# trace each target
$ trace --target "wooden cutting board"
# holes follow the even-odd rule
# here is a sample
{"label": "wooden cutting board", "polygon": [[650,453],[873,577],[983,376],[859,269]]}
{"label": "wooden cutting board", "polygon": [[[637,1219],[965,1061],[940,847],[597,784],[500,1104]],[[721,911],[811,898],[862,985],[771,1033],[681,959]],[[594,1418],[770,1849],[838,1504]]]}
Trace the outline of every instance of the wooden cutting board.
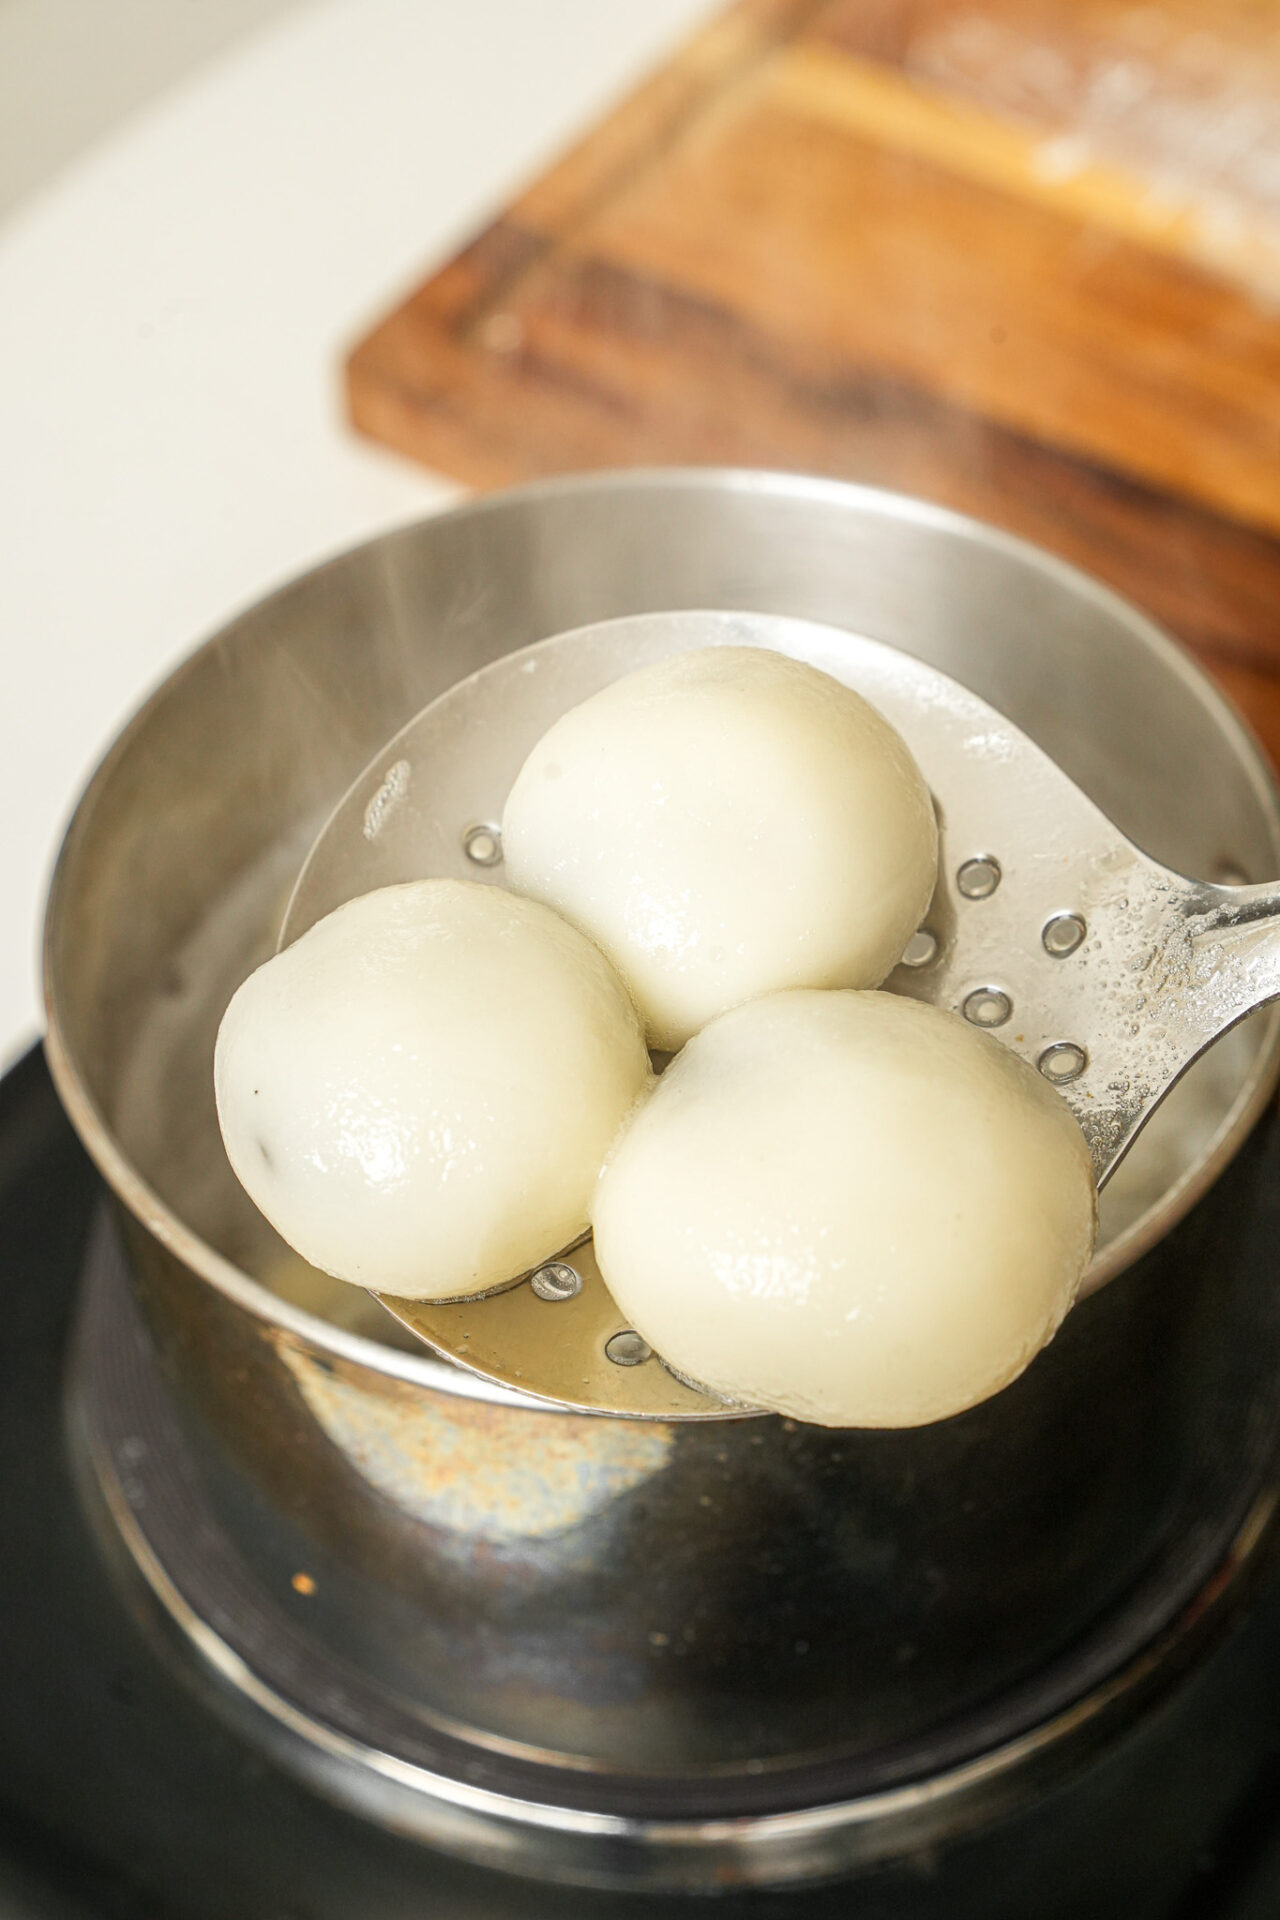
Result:
{"label": "wooden cutting board", "polygon": [[1154,612],[1209,663],[1280,761],[1280,0],[746,0],[724,12],[357,347],[347,368],[351,418],[365,433],[479,487],[603,465],[728,462],[824,472],[910,490],[1016,530],[1084,565]]}

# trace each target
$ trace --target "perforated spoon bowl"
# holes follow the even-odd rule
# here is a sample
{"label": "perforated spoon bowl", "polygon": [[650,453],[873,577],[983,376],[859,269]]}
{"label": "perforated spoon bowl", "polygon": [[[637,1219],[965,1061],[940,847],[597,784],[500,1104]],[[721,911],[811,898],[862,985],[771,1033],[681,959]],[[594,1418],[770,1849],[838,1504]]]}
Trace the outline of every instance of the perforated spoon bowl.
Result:
{"label": "perforated spoon bowl", "polygon": [[[1280,996],[1280,885],[1229,887],[1182,878],[1142,854],[1036,745],[982,700],[910,655],[851,633],[777,616],[695,610],[620,618],[557,636],[501,658],[435,699],[389,742],[347,791],[310,850],[288,905],[278,944],[287,945],[347,898],[405,880],[444,875],[503,885],[501,818],[506,796],[529,750],[559,715],[616,679],[667,654],[708,645],[762,646],[807,661],[864,694],[906,738],[936,798],[940,827],[939,877],[931,908],[885,987],[954,1011],[1011,1046],[1057,1087],[1082,1126],[1101,1188],[1161,1100],[1200,1053],[1254,1008]],[[485,1299],[424,1303],[378,1296],[399,1321],[440,1354],[491,1379],[580,1410],[660,1419],[721,1417],[737,1411],[677,1380],[620,1319],[586,1242]],[[567,1085],[547,1087],[548,1106],[574,1097]]]}

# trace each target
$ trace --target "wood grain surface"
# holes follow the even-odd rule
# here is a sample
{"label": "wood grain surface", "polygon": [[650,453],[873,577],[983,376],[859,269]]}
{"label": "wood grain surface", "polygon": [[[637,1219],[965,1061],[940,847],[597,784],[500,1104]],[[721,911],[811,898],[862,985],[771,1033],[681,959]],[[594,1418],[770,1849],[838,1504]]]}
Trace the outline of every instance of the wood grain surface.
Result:
{"label": "wood grain surface", "polygon": [[1082,564],[1151,610],[1206,660],[1280,760],[1280,0],[979,0],[742,0],[712,23],[354,350],[347,371],[351,417],[363,431],[472,484],[489,486],[556,471],[677,461],[780,466],[867,480],[942,501],[1024,534]]}

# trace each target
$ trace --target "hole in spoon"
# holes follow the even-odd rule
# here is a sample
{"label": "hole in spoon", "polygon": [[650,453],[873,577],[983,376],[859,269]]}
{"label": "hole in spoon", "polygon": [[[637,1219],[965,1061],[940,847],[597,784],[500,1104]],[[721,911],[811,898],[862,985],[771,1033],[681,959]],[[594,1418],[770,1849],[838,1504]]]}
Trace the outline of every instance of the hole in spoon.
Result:
{"label": "hole in spoon", "polygon": [[468,828],[463,836],[463,848],[468,858],[478,866],[491,867],[501,863],[503,856],[501,833],[497,827],[484,824],[475,824]]}
{"label": "hole in spoon", "polygon": [[1041,1073],[1055,1085],[1064,1085],[1076,1080],[1084,1071],[1088,1063],[1087,1051],[1077,1043],[1061,1042],[1053,1044],[1044,1050],[1037,1063]]}
{"label": "hole in spoon", "polygon": [[1087,931],[1086,923],[1079,915],[1072,913],[1062,913],[1054,916],[1046,923],[1042,931],[1042,943],[1046,952],[1052,957],[1059,958],[1066,957],[1075,952],[1085,939]]}
{"label": "hole in spoon", "polygon": [[565,1262],[548,1262],[535,1271],[530,1278],[530,1285],[535,1295],[544,1301],[557,1302],[575,1297],[582,1289],[582,1278],[575,1268]]}
{"label": "hole in spoon", "polygon": [[1007,994],[997,988],[980,988],[969,994],[965,1000],[962,1009],[964,1016],[970,1023],[982,1028],[996,1028],[1007,1022],[1012,1012],[1012,1002]]}
{"label": "hole in spoon", "polygon": [[911,936],[903,952],[900,964],[913,969],[921,969],[931,964],[938,954],[939,944],[937,937],[927,928],[921,928]]}
{"label": "hole in spoon", "polygon": [[629,1367],[640,1365],[652,1358],[652,1349],[635,1330],[627,1329],[614,1334],[605,1344],[605,1356],[615,1365]]}
{"label": "hole in spoon", "polygon": [[965,898],[973,900],[985,899],[993,895],[1000,883],[1002,874],[998,861],[993,856],[978,856],[964,862],[958,870],[956,883],[959,891]]}

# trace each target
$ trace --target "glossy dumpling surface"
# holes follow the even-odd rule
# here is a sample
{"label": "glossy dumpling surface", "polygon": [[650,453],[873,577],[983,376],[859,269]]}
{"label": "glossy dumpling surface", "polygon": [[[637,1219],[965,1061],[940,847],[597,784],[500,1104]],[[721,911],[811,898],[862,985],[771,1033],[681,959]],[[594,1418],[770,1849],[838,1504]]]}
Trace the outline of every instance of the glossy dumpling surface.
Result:
{"label": "glossy dumpling surface", "polygon": [[586,1228],[589,1196],[608,1148],[651,1075],[638,1014],[615,971],[587,939],[545,907],[494,888],[450,880],[430,880],[382,889],[339,908],[245,981],[226,1010],[216,1047],[215,1088],[224,1142],[238,1178],[281,1235],[313,1264],[345,1280],[409,1298],[447,1298],[497,1287],[557,1251]]}
{"label": "glossy dumpling surface", "polygon": [[682,652],[630,674],[569,711],[539,740],[514,783],[504,815],[507,874],[516,890],[553,906],[592,937],[620,969],[643,1013],[653,1045],[673,1050],[721,1011],[785,986],[876,986],[894,966],[926,910],[936,878],[937,832],[930,795],[910,752],[896,730],[863,698],[813,666],[765,649],[725,646]]}
{"label": "glossy dumpling surface", "polygon": [[822,1424],[895,1427],[931,1422],[980,1402],[1013,1379],[1051,1337],[1071,1304],[1093,1248],[1096,1214],[1092,1169],[1083,1136],[1061,1096],[1010,1049],[951,1014],[887,993],[798,991],[763,998],[715,1020],[674,1061],[621,1139],[603,1175],[594,1204],[596,1251],[604,1278],[629,1321],[678,1372],[732,1399]]}

